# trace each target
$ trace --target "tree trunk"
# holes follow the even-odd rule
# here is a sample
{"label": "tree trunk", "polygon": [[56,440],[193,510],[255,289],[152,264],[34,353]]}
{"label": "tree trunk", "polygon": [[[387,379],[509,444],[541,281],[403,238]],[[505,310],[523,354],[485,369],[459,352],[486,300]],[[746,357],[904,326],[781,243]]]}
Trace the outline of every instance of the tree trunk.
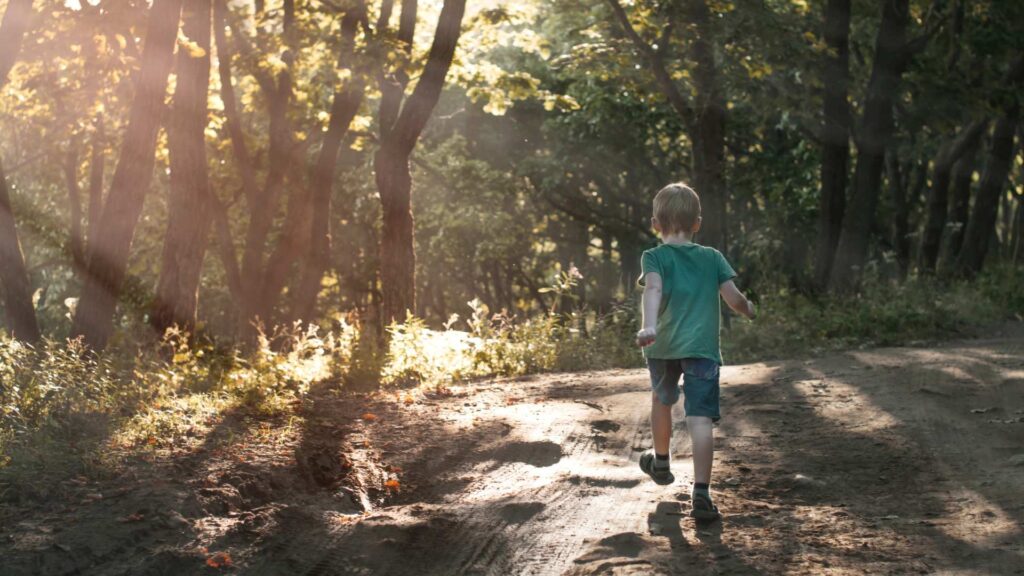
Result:
{"label": "tree trunk", "polygon": [[164,100],[181,10],[181,0],[154,0],[150,11],[141,67],[121,153],[94,241],[90,243],[88,254],[88,274],[72,327],[72,336],[82,336],[89,347],[98,350],[105,346],[113,330],[113,316],[125,277],[129,253],[135,230],[151,180],[155,161],[155,146],[164,104]]}
{"label": "tree trunk", "polygon": [[697,105],[694,111],[696,115],[690,132],[693,145],[694,188],[700,196],[704,215],[702,229],[699,235],[702,243],[726,251],[727,247],[725,164],[725,127],[726,115],[724,99],[721,92],[718,69],[714,55],[712,20],[705,0],[689,0],[688,14],[696,29],[692,50],[692,56],[695,62],[694,84],[696,88]]}
{"label": "tree trunk", "polygon": [[73,266],[73,271],[76,277],[80,277],[84,271],[84,238],[82,228],[82,209],[81,192],[78,179],[79,155],[79,135],[74,135],[68,147],[64,163],[65,177],[68,193],[69,214],[70,218],[69,227],[69,243]]}
{"label": "tree trunk", "polygon": [[88,205],[86,246],[93,241],[96,236],[103,205],[104,153],[104,126],[102,118],[98,117],[95,122],[96,129],[91,146],[90,173],[88,195]]}
{"label": "tree trunk", "polygon": [[0,88],[6,84],[10,72],[17,60],[25,34],[32,17],[32,0],[9,0],[3,18],[0,22]]}
{"label": "tree trunk", "polygon": [[964,235],[970,212],[970,205],[972,178],[975,166],[977,150],[980,143],[980,139],[957,161],[952,174],[952,183],[947,231],[940,259],[940,268],[944,274],[952,271],[962,245]]}
{"label": "tree trunk", "polygon": [[933,171],[932,184],[926,204],[926,222],[922,234],[919,261],[919,268],[925,272],[934,271],[940,251],[942,237],[946,222],[948,206],[948,194],[951,181],[951,172],[958,159],[970,148],[976,146],[987,125],[987,120],[976,120],[967,125],[953,140],[945,144],[935,158]]}
{"label": "tree trunk", "polygon": [[415,255],[413,237],[414,224],[411,209],[411,176],[407,157],[398,152],[383,147],[375,154],[374,165],[376,181],[382,204],[382,224],[380,242],[380,255],[383,319],[385,324],[405,320],[406,312],[415,310]]}
{"label": "tree trunk", "polygon": [[819,204],[815,261],[815,286],[820,290],[826,288],[840,234],[846,201],[850,147],[850,112],[848,103],[849,61],[850,0],[829,0],[825,12],[824,37],[829,50],[824,63],[823,77],[824,83],[824,118],[822,134],[821,190]]}
{"label": "tree trunk", "polygon": [[6,178],[2,165],[0,165],[0,276],[5,294],[4,307],[8,331],[17,339],[33,343],[41,338],[32,301],[32,292],[23,254],[17,234]]}
{"label": "tree trunk", "polygon": [[1015,265],[1020,263],[1024,257],[1024,197],[1015,195],[1015,205],[1010,248],[1010,254],[1011,260]]}
{"label": "tree trunk", "polygon": [[867,258],[871,227],[875,214],[879,194],[885,151],[893,129],[893,104],[901,78],[910,57],[905,39],[909,19],[908,0],[883,0],[881,25],[876,40],[876,49],[862,117],[856,139],[857,158],[852,195],[844,215],[842,228],[830,277],[830,287],[841,290],[853,288],[858,282]]}
{"label": "tree trunk", "polygon": [[924,173],[924,168],[914,166],[912,162],[902,168],[900,164],[898,158],[895,154],[887,154],[890,184],[892,192],[894,208],[892,234],[892,241],[901,278],[905,278],[909,270],[911,249],[910,228],[910,215],[919,187],[923,185]]}
{"label": "tree trunk", "polygon": [[638,246],[634,241],[619,239],[620,278],[621,284],[625,298],[629,300],[636,291],[636,284],[641,271],[641,256],[643,251],[642,247]]}
{"label": "tree trunk", "polygon": [[[383,297],[383,322],[404,321],[406,311],[415,311],[415,254],[413,240],[413,219],[411,209],[411,180],[409,158],[438,100],[461,33],[461,23],[465,8],[465,0],[445,0],[425,67],[413,92],[405,102],[391,128],[382,134],[381,145],[374,158],[375,177],[382,203],[382,222],[380,246],[381,281]],[[405,7],[408,3],[415,9],[415,2],[407,0],[403,5],[402,22],[407,20]]]}
{"label": "tree trunk", "polygon": [[202,264],[207,248],[211,215],[208,199],[210,195],[205,136],[210,68],[211,28],[211,0],[184,0],[182,29],[187,38],[202,50],[202,54],[193,54],[187,49],[179,48],[177,60],[177,80],[168,128],[170,171],[170,185],[168,223],[162,254],[160,275],[150,320],[152,326],[161,334],[175,325],[194,335],[197,318],[198,294]]}
{"label": "tree trunk", "polygon": [[999,198],[1003,191],[1012,162],[1014,147],[1014,135],[1019,116],[1019,107],[1015,102],[1007,113],[996,123],[984,174],[981,181],[974,206],[963,239],[963,245],[958,256],[955,268],[957,274],[969,277],[976,275],[982,268],[988,249],[997,214]]}

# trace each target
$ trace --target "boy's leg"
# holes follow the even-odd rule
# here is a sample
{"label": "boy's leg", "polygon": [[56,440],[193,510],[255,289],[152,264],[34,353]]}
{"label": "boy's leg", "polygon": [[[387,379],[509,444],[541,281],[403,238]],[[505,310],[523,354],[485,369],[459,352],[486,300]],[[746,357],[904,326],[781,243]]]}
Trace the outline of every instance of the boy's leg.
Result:
{"label": "boy's leg", "polygon": [[694,484],[710,484],[713,461],[713,433],[712,418],[703,416],[687,416],[686,421],[692,444],[694,471]]}
{"label": "boy's leg", "polygon": [[688,431],[691,438],[694,468],[694,483],[692,497],[692,515],[698,519],[709,520],[719,517],[719,512],[712,502],[709,489],[713,460],[713,422],[719,418],[719,365],[712,360],[700,358],[684,360],[684,386],[686,418]]}
{"label": "boy's leg", "polygon": [[663,404],[656,393],[652,393],[652,405],[651,414],[652,432],[654,448],[657,455],[669,455],[670,451],[670,444],[672,429],[672,405],[667,405]]}
{"label": "boy's leg", "polygon": [[682,366],[680,360],[648,359],[652,388],[652,401],[651,420],[654,449],[641,455],[639,462],[641,470],[650,475],[657,484],[667,485],[675,481],[671,472],[669,456],[672,425],[671,418],[671,407],[678,401],[679,391],[678,383],[682,373]]}

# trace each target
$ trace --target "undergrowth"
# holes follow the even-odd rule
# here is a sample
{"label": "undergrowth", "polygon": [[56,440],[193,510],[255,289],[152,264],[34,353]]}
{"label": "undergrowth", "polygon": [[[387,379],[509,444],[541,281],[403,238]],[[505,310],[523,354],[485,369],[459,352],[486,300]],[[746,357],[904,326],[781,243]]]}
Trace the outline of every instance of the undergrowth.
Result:
{"label": "undergrowth", "polygon": [[913,277],[901,283],[870,278],[856,294],[815,299],[801,294],[782,291],[758,301],[758,319],[753,322],[733,320],[730,329],[723,331],[722,342],[724,359],[730,363],[745,362],[819,353],[827,350],[871,346],[913,345],[961,336],[972,336],[993,323],[1008,319],[1024,320],[1024,269],[1010,267],[994,267],[973,282],[960,281],[944,283],[929,277]]}

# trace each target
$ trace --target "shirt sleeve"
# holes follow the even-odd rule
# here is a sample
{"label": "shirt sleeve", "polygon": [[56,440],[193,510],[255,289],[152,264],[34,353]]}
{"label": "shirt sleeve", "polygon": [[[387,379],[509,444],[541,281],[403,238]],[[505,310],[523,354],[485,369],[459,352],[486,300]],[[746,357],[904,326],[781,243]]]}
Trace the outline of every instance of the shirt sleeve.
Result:
{"label": "shirt sleeve", "polygon": [[636,283],[640,286],[645,286],[645,279],[647,274],[653,272],[663,276],[662,269],[657,257],[649,250],[643,252],[641,259],[641,274]]}
{"label": "shirt sleeve", "polygon": [[736,277],[737,275],[722,253],[716,250],[718,283],[720,285]]}

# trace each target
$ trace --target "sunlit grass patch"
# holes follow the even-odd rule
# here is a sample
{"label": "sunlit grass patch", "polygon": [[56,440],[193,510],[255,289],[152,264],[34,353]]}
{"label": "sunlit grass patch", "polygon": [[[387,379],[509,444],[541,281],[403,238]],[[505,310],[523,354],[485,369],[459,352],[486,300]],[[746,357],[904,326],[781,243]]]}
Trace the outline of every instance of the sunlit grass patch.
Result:
{"label": "sunlit grass patch", "polygon": [[459,317],[453,316],[442,331],[429,329],[422,320],[410,316],[405,323],[393,325],[390,329],[389,351],[382,370],[381,383],[387,385],[415,385],[441,387],[466,379],[491,376],[515,376],[540,372],[590,370],[640,365],[641,356],[632,339],[634,316],[626,307],[616,313],[596,318],[588,331],[581,329],[580,312],[561,315],[553,314],[521,319],[505,314],[491,314],[487,306],[477,300],[468,303],[473,314],[467,319],[468,332],[454,329]]}
{"label": "sunlit grass patch", "polygon": [[201,444],[208,433],[220,419],[222,414],[243,404],[240,399],[223,391],[216,392],[194,393],[170,396],[154,401],[126,420],[113,434],[107,445],[114,451],[148,452],[188,451]]}
{"label": "sunlit grass patch", "polygon": [[185,454],[205,442],[209,432],[230,412],[246,413],[263,418],[292,412],[315,383],[340,380],[350,367],[356,328],[341,321],[334,330],[326,334],[314,328],[286,327],[260,337],[253,350],[219,349],[211,342],[197,341],[172,329],[159,345],[135,350],[120,348],[99,355],[86,352],[77,342],[45,342],[34,348],[10,339],[0,337],[0,494],[43,497],[56,481],[76,475],[98,477],[114,474],[126,459]]}
{"label": "sunlit grass patch", "polygon": [[410,316],[405,323],[394,325],[389,329],[389,351],[381,375],[382,383],[394,385],[427,385],[439,387],[464,379],[485,374],[474,360],[473,351],[481,346],[481,339],[467,332],[447,328],[441,331],[428,329],[422,320]]}

